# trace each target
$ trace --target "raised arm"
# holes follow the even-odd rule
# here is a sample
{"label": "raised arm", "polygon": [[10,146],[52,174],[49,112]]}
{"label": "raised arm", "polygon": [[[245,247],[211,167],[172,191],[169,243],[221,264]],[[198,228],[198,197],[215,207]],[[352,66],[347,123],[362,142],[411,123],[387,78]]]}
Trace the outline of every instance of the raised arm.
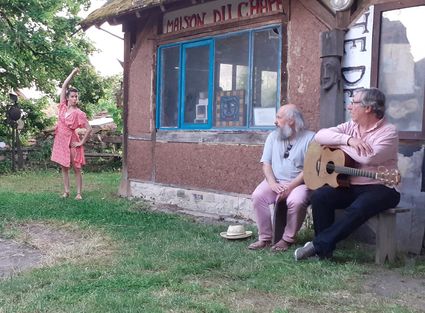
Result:
{"label": "raised arm", "polygon": [[61,92],[60,97],[60,103],[66,101],[66,92],[68,88],[68,86],[70,82],[77,73],[79,73],[79,68],[74,68],[73,70],[68,76],[63,83]]}

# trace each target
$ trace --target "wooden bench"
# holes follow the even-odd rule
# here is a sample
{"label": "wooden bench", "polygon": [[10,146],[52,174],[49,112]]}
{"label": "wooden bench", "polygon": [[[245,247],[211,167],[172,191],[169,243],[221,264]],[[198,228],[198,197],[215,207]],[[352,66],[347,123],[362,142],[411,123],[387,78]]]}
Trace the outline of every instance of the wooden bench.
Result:
{"label": "wooden bench", "polygon": [[[375,259],[375,264],[382,264],[387,260],[392,263],[395,260],[397,244],[396,239],[396,214],[407,212],[411,209],[403,208],[392,208],[378,214],[369,219],[366,223],[372,230],[375,234],[376,238]],[[275,204],[273,220],[273,245],[282,238],[286,222],[287,209],[285,200]]]}
{"label": "wooden bench", "polygon": [[90,152],[86,152],[85,155],[86,158],[121,158],[121,155],[117,153],[104,153]]}
{"label": "wooden bench", "polygon": [[395,259],[397,246],[396,237],[396,214],[401,213],[407,212],[411,209],[403,208],[392,208],[382,212],[375,216],[369,219],[366,223],[374,232],[376,237],[375,260],[375,264],[383,264],[387,260],[392,263]]}

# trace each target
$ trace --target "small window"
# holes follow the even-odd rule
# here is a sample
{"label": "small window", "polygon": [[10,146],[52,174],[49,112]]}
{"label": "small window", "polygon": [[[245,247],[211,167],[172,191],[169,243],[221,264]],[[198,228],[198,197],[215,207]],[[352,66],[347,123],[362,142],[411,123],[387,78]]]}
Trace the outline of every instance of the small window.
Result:
{"label": "small window", "polygon": [[184,44],[182,47],[183,58],[182,71],[183,79],[182,96],[182,115],[183,119],[181,125],[186,128],[202,128],[211,126],[211,118],[210,101],[212,74],[210,70],[212,59],[212,41],[204,41],[190,44]]}
{"label": "small window", "polygon": [[171,47],[161,50],[161,59],[162,63],[160,76],[162,77],[162,86],[160,95],[161,103],[162,103],[160,116],[161,118],[160,124],[164,127],[178,127],[178,110],[179,96],[178,92],[179,88],[179,47]]}
{"label": "small window", "polygon": [[400,133],[400,138],[407,139],[425,139],[424,114],[425,66],[425,42],[422,32],[425,27],[425,5],[410,7],[396,7],[394,3],[381,6],[377,5],[375,9],[376,20],[380,22],[378,26],[380,36],[378,69],[376,78],[378,86],[386,95],[387,110],[386,114],[388,119],[397,126]]}
{"label": "small window", "polygon": [[246,32],[215,39],[215,64],[216,82],[214,87],[215,93],[214,108],[215,114],[214,127],[218,128],[237,127],[247,127],[247,116],[249,76],[248,70],[249,64],[249,47],[250,33]]}
{"label": "small window", "polygon": [[247,129],[255,127],[272,127],[279,102],[280,71],[281,57],[281,30],[280,25],[266,28],[241,32],[208,38],[199,41],[187,42],[159,47],[158,74],[157,126],[162,129],[172,128],[179,129]]}
{"label": "small window", "polygon": [[[278,77],[278,70],[280,54],[279,51],[279,35],[275,28],[262,31],[254,32],[254,39],[253,82],[253,107],[255,114],[252,123],[255,126],[264,125],[264,123],[273,123],[274,119],[274,114],[269,114],[271,120],[267,122],[264,120],[266,112],[273,112],[277,102]],[[260,120],[257,112],[263,113],[262,119]]]}

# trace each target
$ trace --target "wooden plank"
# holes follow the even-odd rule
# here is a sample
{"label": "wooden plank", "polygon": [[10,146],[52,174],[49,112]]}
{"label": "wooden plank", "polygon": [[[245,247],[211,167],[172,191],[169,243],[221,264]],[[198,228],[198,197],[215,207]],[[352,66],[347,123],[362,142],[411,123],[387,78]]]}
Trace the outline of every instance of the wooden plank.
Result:
{"label": "wooden plank", "polygon": [[102,153],[90,152],[86,152],[85,155],[85,157],[102,157],[106,158],[115,157],[121,157],[121,155],[116,153]]}
{"label": "wooden plank", "polygon": [[394,214],[408,212],[411,210],[408,208],[392,208],[382,212],[381,214]]}
{"label": "wooden plank", "polygon": [[340,104],[344,102],[343,85],[343,80],[341,74],[341,57],[343,56],[344,36],[344,30],[333,29],[333,30],[321,33],[320,36],[321,50],[320,55],[322,59],[320,81],[321,83],[319,105],[320,103],[320,127],[325,128],[333,126],[343,122],[344,120],[344,106]]}
{"label": "wooden plank", "polygon": [[329,11],[327,7],[320,3],[320,1],[314,0],[299,0],[302,5],[309,11],[326,26],[330,29],[333,29],[335,26],[335,18],[333,14]]}
{"label": "wooden plank", "polygon": [[232,27],[239,30],[245,28],[243,27],[249,28],[255,24],[259,24],[263,25],[281,23],[285,15],[280,12],[272,12],[264,14],[260,17],[256,16],[249,17],[242,20],[233,21],[229,22],[228,21],[211,24],[193,29],[189,28],[178,32],[163,34],[158,35],[157,38],[161,44],[177,39],[182,40],[180,39],[188,37],[197,36],[201,37],[206,33],[212,36],[216,33],[221,33],[224,31],[228,32]]}
{"label": "wooden plank", "polygon": [[395,259],[396,251],[395,231],[396,223],[396,219],[395,215],[385,214],[379,214],[377,218],[378,218],[378,222],[376,234],[376,245],[375,264],[383,264],[387,260],[392,263]]}
{"label": "wooden plank", "polygon": [[[156,134],[156,142],[173,142],[196,143],[210,144],[212,143],[229,144],[263,145],[270,131],[253,132],[241,131],[240,132],[234,131],[219,132],[209,131],[158,131]],[[137,139],[133,137],[129,139]]]}
{"label": "wooden plank", "polygon": [[368,9],[369,11],[369,6],[373,4],[373,1],[371,0],[360,0],[353,4],[352,10],[353,9],[355,10],[353,11],[350,17],[350,23],[348,27],[349,29]]}
{"label": "wooden plank", "polygon": [[273,221],[273,235],[272,242],[273,246],[275,244],[282,239],[283,234],[287,223],[287,208],[286,199],[284,199],[274,204]]}
{"label": "wooden plank", "polygon": [[336,22],[335,27],[338,29],[344,30],[348,29],[348,28],[350,24],[350,17],[351,15],[349,10],[345,10],[347,11],[341,11],[336,13]]}
{"label": "wooden plank", "polygon": [[121,137],[123,136],[105,136],[103,137],[102,138],[102,142],[109,143],[114,143],[119,144],[117,143],[122,143],[123,138]]}
{"label": "wooden plank", "polygon": [[[288,57],[289,45],[288,40],[289,40],[287,35],[282,35],[281,38],[282,38],[281,49],[282,53],[281,54],[281,73],[280,96],[280,103],[282,104],[287,103],[288,99],[288,93],[287,95],[288,89],[288,66],[287,68],[288,62]],[[282,34],[288,34],[287,26],[287,22],[286,24],[282,19]]]}
{"label": "wooden plank", "polygon": [[333,29],[333,30],[320,33],[320,58],[327,57],[333,57],[331,56],[343,57],[344,51],[344,46],[345,32],[341,30]]}

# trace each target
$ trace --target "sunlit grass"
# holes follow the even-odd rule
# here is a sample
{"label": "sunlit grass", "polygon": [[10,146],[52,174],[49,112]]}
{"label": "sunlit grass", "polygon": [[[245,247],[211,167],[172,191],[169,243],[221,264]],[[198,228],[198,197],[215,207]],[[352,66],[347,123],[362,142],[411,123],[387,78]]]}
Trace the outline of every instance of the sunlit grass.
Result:
{"label": "sunlit grass", "polygon": [[[22,241],[22,231],[16,226],[28,223],[42,223],[61,230],[68,229],[79,238],[94,239],[95,245],[88,246],[76,241],[75,249],[84,252],[71,254],[65,251],[45,267],[24,272],[0,282],[0,312],[414,312],[418,310],[397,299],[380,298],[363,290],[364,282],[373,279],[373,273],[382,269],[373,264],[373,251],[359,251],[355,245],[350,243],[335,253],[335,261],[309,261],[296,263],[293,259],[294,247],[284,254],[275,254],[268,251],[249,251],[246,246],[253,240],[227,241],[218,235],[227,225],[216,223],[197,223],[185,217],[171,214],[150,212],[148,203],[120,198],[116,195],[120,179],[120,173],[88,173],[84,175],[85,189],[83,201],[58,198],[62,190],[60,172],[39,172],[0,177],[0,222],[2,237]],[[411,265],[408,271],[400,269],[406,275],[425,277],[424,261]],[[311,238],[312,231],[304,231],[300,237],[301,242]],[[27,242],[37,246],[37,243],[27,238]],[[255,226],[247,226],[251,230],[256,231]],[[91,248],[93,253],[85,253]]]}

